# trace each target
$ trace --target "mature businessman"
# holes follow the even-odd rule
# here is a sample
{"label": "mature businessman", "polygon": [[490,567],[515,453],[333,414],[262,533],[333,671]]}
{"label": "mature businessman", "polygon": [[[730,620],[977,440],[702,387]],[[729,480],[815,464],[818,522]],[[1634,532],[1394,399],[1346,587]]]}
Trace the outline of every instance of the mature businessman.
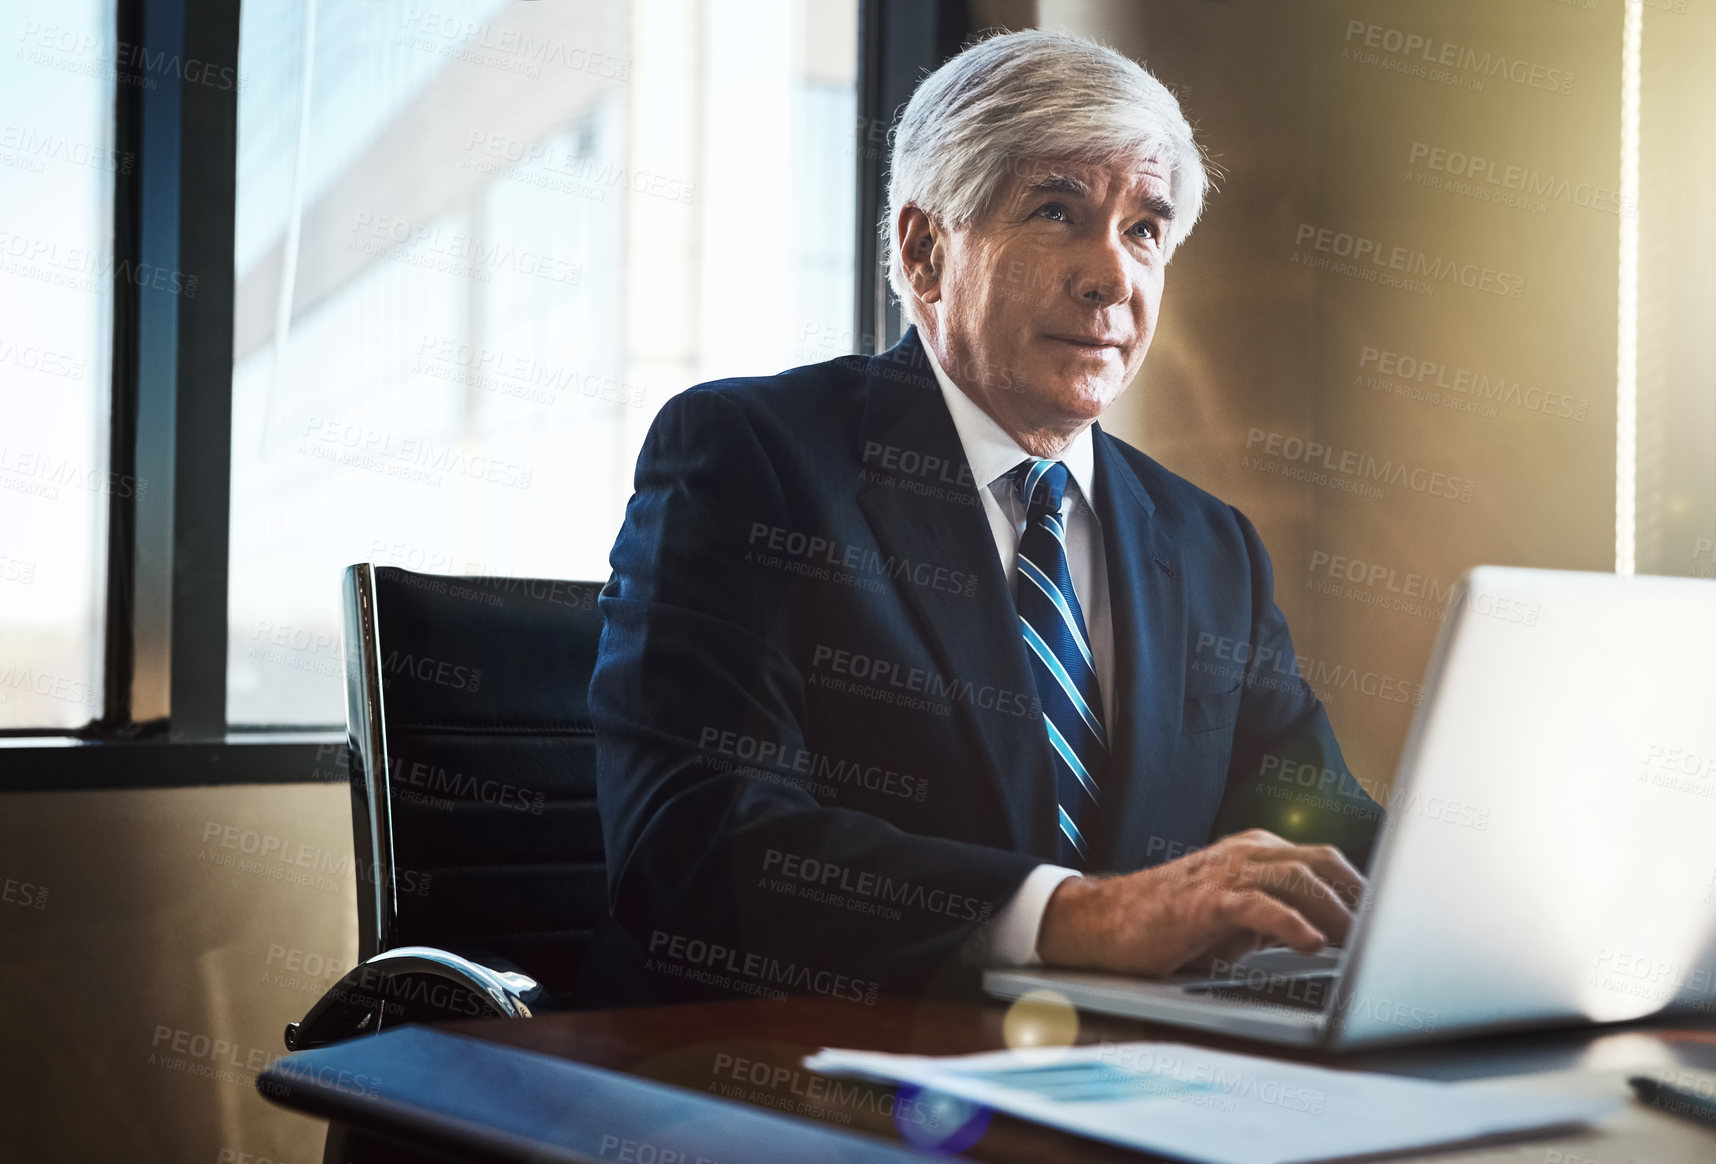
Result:
{"label": "mature businessman", "polygon": [[921,84],[896,127],[886,223],[890,282],[913,326],[889,352],[693,387],[665,405],[645,444],[601,607],[607,620],[591,692],[613,919],[608,973],[633,998],[810,992],[857,999],[969,982],[973,965],[1036,962],[1158,974],[1276,941],[1307,952],[1345,936],[1380,813],[1347,771],[1321,704],[1299,676],[1263,544],[1245,516],[1102,430],[1097,421],[1140,370],[1157,323],[1167,263],[1198,217],[1207,183],[1200,150],[1173,96],[1133,61],[1081,38],[1021,31],[971,45]]}

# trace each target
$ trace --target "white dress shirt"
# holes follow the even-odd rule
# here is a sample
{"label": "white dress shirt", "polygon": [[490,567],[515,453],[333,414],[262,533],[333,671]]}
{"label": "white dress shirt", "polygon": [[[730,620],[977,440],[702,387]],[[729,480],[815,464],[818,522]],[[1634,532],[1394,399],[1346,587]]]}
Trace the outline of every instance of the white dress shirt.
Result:
{"label": "white dress shirt", "polygon": [[[1071,477],[1061,508],[1074,591],[1084,617],[1099,684],[1105,724],[1113,724],[1115,711],[1113,631],[1102,529],[1094,507],[1096,502],[1093,439],[1088,426],[1060,456]],[[1019,544],[1026,525],[1026,508],[1006,474],[1031,455],[949,378],[927,340],[923,345],[976,482],[1004,575],[1013,584]],[[1079,875],[1076,870],[1047,863],[1038,866],[984,928],[978,946],[981,959],[989,964],[1024,965],[1040,963],[1035,946],[1049,898],[1065,878]]]}

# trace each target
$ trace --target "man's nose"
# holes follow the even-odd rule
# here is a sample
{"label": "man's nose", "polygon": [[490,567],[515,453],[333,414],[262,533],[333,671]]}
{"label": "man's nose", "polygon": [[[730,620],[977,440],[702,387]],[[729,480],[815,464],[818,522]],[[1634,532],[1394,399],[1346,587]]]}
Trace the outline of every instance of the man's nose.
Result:
{"label": "man's nose", "polygon": [[1092,240],[1081,249],[1080,260],[1073,279],[1072,290],[1076,298],[1107,308],[1122,303],[1130,297],[1131,289],[1126,258],[1121,240],[1109,237]]}

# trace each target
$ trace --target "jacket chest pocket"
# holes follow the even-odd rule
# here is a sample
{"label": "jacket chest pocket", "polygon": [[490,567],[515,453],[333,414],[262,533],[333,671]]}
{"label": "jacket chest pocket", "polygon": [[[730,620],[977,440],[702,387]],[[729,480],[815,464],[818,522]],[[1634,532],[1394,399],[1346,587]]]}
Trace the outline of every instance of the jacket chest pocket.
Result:
{"label": "jacket chest pocket", "polygon": [[1242,683],[1227,691],[1186,696],[1183,702],[1181,735],[1193,735],[1230,727],[1236,722],[1243,693]]}

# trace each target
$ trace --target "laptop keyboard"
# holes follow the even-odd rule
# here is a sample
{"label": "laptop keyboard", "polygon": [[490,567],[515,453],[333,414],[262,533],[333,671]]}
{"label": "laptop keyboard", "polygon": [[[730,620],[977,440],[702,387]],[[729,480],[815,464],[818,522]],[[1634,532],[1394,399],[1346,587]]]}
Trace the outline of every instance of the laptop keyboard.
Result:
{"label": "laptop keyboard", "polygon": [[1212,981],[1190,984],[1184,988],[1187,993],[1225,1000],[1270,1004],[1315,1012],[1327,1009],[1338,975],[1332,972],[1313,972],[1301,974],[1262,974],[1236,981]]}

